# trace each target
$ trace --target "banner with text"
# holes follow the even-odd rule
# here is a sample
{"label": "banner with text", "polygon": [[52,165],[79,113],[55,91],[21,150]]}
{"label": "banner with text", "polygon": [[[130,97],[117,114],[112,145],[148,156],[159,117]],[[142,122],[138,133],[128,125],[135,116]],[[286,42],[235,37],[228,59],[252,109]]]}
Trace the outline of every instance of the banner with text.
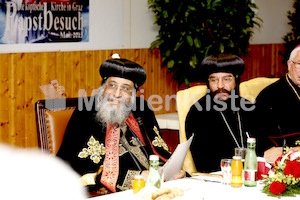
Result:
{"label": "banner with text", "polygon": [[68,42],[89,42],[89,0],[0,0],[0,44],[14,44],[37,43]]}

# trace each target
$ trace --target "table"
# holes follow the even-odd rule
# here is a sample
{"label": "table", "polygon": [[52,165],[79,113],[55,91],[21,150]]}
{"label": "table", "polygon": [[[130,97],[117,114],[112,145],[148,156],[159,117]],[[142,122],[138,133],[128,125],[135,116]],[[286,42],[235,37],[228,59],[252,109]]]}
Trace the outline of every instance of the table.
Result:
{"label": "table", "polygon": [[[201,177],[194,177],[190,178],[186,178],[177,180],[170,181],[163,183],[162,187],[170,187],[168,188],[177,187],[184,189],[184,196],[175,198],[174,200],[193,200],[191,199],[200,200],[218,200],[222,199],[239,200],[277,200],[277,198],[267,196],[266,194],[261,192],[263,185],[260,181],[257,187],[247,187],[243,186],[239,188],[234,188],[229,185],[224,185],[220,183],[212,182],[206,182],[201,179]],[[91,200],[111,200],[118,199],[139,200],[138,195],[134,195],[132,190],[127,190],[129,191],[125,191],[93,198]],[[298,195],[296,198],[292,197],[282,197],[281,200],[288,200],[292,199],[293,200],[297,199]]]}
{"label": "table", "polygon": [[160,114],[155,116],[157,120],[158,124],[160,128],[161,129],[178,130],[179,130],[179,118],[177,113],[168,113],[166,114]]}

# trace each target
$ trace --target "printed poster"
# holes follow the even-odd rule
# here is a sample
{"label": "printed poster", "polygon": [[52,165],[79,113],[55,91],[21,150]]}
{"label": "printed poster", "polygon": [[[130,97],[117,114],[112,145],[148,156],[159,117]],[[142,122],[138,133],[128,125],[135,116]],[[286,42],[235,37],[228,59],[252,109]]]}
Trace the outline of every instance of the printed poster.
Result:
{"label": "printed poster", "polygon": [[89,0],[0,0],[0,44],[14,44],[37,43],[71,42],[89,42]]}

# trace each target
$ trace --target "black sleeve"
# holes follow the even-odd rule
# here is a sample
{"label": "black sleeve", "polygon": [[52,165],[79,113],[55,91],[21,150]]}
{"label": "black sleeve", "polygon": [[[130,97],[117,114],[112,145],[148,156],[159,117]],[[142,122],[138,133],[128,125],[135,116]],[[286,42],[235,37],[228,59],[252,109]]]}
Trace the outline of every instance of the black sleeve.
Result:
{"label": "black sleeve", "polygon": [[80,159],[78,156],[79,152],[85,147],[91,135],[96,132],[95,128],[95,123],[94,116],[93,112],[89,112],[85,110],[80,112],[78,109],[75,109],[67,126],[63,140],[62,144],[57,154],[57,156],[61,158],[70,164],[75,171],[82,175],[86,173],[92,169],[96,171],[98,170],[99,166],[95,164],[89,159]]}
{"label": "black sleeve", "polygon": [[[142,98],[137,97],[136,102],[136,107],[133,112],[134,117],[135,117],[139,124],[142,133],[144,138],[149,138],[149,142],[148,144],[151,143],[157,135],[154,129],[156,127],[159,134],[161,137],[161,131],[158,124],[154,113],[150,105]],[[170,158],[171,154],[171,152],[166,151],[161,147],[155,147],[156,152],[166,159]]]}
{"label": "black sleeve", "polygon": [[256,133],[257,141],[257,148],[261,155],[263,155],[263,152],[270,148],[274,146],[282,146],[282,144],[277,144],[277,145],[271,141],[270,136],[280,136],[280,132],[278,127],[276,116],[273,112],[272,109],[272,102],[273,101],[268,98],[270,96],[268,92],[262,91],[259,95],[256,100],[256,104],[254,105],[256,106],[255,113],[257,125],[257,135]]}

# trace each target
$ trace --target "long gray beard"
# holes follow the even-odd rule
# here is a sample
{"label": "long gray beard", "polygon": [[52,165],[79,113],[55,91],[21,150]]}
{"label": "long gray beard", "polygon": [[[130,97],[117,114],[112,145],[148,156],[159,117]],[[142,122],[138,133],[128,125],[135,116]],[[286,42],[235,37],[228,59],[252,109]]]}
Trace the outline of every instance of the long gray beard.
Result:
{"label": "long gray beard", "polygon": [[[117,98],[112,95],[108,95],[105,97],[103,97],[104,91],[104,85],[99,88],[98,97],[98,109],[99,109],[96,115],[96,119],[100,122],[101,122],[105,127],[107,123],[112,124],[118,124],[120,125],[124,123],[129,116],[133,108],[133,107],[135,100],[135,90],[134,90],[129,103],[126,103],[126,100],[123,98]],[[119,109],[117,106],[112,106],[108,103],[110,99],[116,100],[121,102],[121,105]]]}

